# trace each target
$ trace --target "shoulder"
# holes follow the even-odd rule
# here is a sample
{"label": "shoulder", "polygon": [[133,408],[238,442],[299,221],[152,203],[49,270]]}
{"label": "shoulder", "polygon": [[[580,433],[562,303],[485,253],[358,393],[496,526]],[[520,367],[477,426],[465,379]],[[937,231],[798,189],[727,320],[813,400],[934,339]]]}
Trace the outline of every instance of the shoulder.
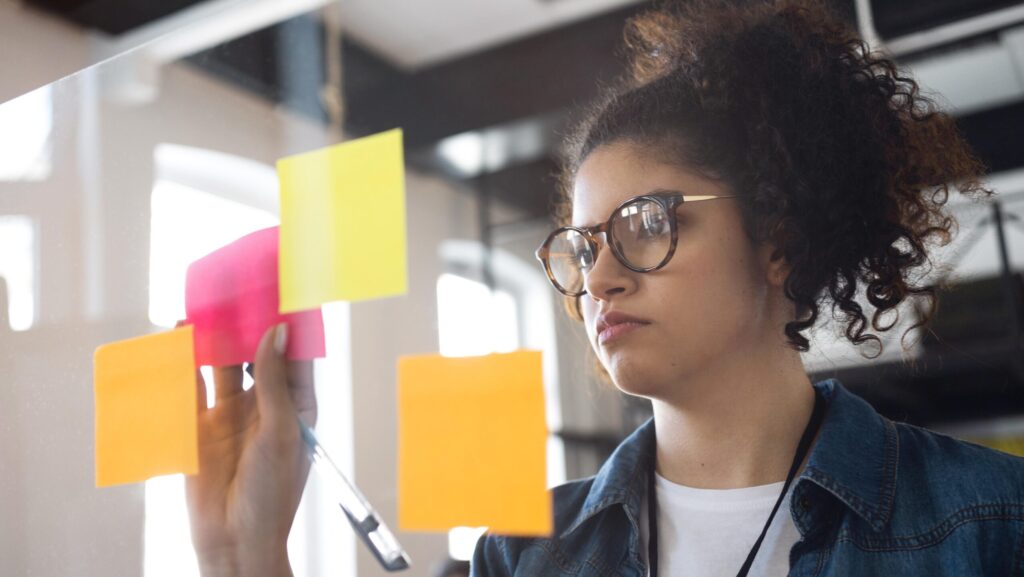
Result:
{"label": "shoulder", "polygon": [[596,477],[592,476],[587,478],[571,481],[548,490],[552,500],[554,524],[551,536],[546,538],[485,535],[484,539],[499,547],[505,552],[514,552],[544,540],[550,541],[554,540],[571,528],[578,519],[585,503],[590,494]]}
{"label": "shoulder", "polygon": [[903,423],[897,423],[899,462],[899,472],[905,482],[925,482],[925,484],[960,485],[962,490],[983,498],[1012,498],[1024,502],[1024,458],[959,439],[927,429]]}
{"label": "shoulder", "polygon": [[584,479],[576,480],[557,486],[549,491],[552,499],[554,520],[552,534],[548,537],[528,537],[485,534],[481,539],[474,554],[472,575],[476,577],[495,577],[515,574],[517,569],[521,567],[524,555],[543,556],[545,564],[560,564],[566,567],[576,564],[569,557],[559,552],[566,548],[560,545],[561,537],[578,519],[596,478],[592,476]]}
{"label": "shoulder", "polygon": [[486,535],[478,544],[474,558],[473,576],[486,577],[519,574],[541,577],[559,572],[577,575],[585,563],[600,573],[613,574],[609,567],[616,567],[624,560],[635,540],[628,538],[631,526],[628,517],[638,518],[643,486],[653,453],[654,429],[650,419],[624,440],[604,463],[596,475],[562,484],[550,490],[553,512],[553,531],[548,537],[525,537]]}
{"label": "shoulder", "polygon": [[916,426],[900,423],[895,425],[898,437],[897,498],[897,517],[954,523],[985,519],[997,519],[1024,521],[1024,458],[999,451]]}

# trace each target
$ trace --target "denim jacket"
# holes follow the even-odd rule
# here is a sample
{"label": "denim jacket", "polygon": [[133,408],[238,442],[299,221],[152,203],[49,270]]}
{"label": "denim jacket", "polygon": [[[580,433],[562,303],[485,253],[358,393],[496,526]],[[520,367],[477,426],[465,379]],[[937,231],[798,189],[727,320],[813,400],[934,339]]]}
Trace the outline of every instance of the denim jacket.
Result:
{"label": "denim jacket", "polygon": [[[895,423],[879,415],[869,404],[846,390],[835,378],[814,383],[829,405],[806,467],[793,483],[790,513],[802,537],[790,551],[790,576],[930,576],[1024,577],[1024,459],[971,444],[913,426]],[[654,449],[654,423],[649,420],[621,444],[595,476],[561,485],[553,490],[555,529],[551,538],[485,536],[477,545],[472,564],[473,577],[530,576],[645,576],[648,570],[642,558],[638,522]]]}

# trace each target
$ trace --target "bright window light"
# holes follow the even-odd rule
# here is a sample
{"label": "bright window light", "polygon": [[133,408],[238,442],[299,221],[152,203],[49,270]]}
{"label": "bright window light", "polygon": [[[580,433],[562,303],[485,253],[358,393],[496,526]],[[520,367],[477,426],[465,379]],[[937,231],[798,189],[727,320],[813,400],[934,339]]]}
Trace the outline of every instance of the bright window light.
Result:
{"label": "bright window light", "polygon": [[452,274],[442,274],[437,283],[439,342],[441,355],[453,357],[486,355],[495,352],[513,352],[519,347],[519,333],[515,298],[506,292],[496,291],[493,295],[485,284]]}
{"label": "bright window light", "polygon": [[[159,326],[170,327],[185,316],[185,277],[188,264],[248,233],[279,224],[278,218],[272,213],[169,181],[157,181],[152,193],[149,313],[150,321]],[[198,577],[198,567],[191,543],[184,497],[184,478],[181,474],[152,479],[146,483],[146,499],[144,577]],[[201,369],[208,386],[212,387],[212,371],[206,366]],[[213,400],[213,392],[208,387],[208,399]],[[246,377],[246,387],[251,386],[251,380]]]}
{"label": "bright window light", "polygon": [[169,475],[149,479],[145,484],[144,567],[144,577],[199,577],[198,563],[190,542],[190,531],[187,511],[185,505],[184,477],[180,475]]}
{"label": "bright window light", "polygon": [[51,88],[47,86],[4,103],[0,103],[0,142],[0,181],[39,181],[48,178],[52,170],[52,145],[53,111]]}
{"label": "bright window light", "polygon": [[[36,268],[35,227],[32,218],[25,216],[9,216],[0,216],[0,281],[6,289],[7,307],[7,315],[10,328],[16,331],[23,331],[32,327],[35,317]],[[0,307],[4,303],[0,299]]]}
{"label": "bright window light", "polygon": [[187,268],[192,262],[248,233],[279,224],[277,216],[269,212],[223,198],[219,196],[171,182],[161,181],[155,185],[152,195],[150,262],[150,285],[149,318],[154,325],[172,328],[177,321],[185,318],[185,281]]}
{"label": "bright window light", "polygon": [[[511,352],[519,348],[519,333],[516,302],[512,295],[501,291],[492,292],[485,284],[452,274],[442,274],[438,281],[437,287],[440,354],[453,357],[486,355],[495,352]],[[453,559],[469,561],[478,540],[487,528],[456,527],[449,532],[449,554]]]}
{"label": "bright window light", "polygon": [[477,175],[483,167],[483,137],[476,133],[465,133],[444,139],[439,145],[439,152],[442,157],[465,175]]}
{"label": "bright window light", "polygon": [[[493,249],[492,255],[498,286],[508,290],[497,292],[493,308],[486,308],[487,292],[484,286],[457,275],[446,275],[438,282],[439,321],[441,352],[452,356],[492,352],[479,344],[479,339],[488,334],[498,343],[493,350],[513,350],[514,336],[518,332],[518,347],[543,351],[546,420],[550,431],[559,431],[563,428],[558,387],[558,357],[555,339],[555,301],[548,280],[533,261],[525,261],[501,249]],[[443,260],[457,270],[476,270],[484,256],[484,249],[478,242],[452,239],[443,242],[440,251]],[[547,455],[548,487],[554,487],[566,482],[564,443],[556,433],[548,437]],[[487,332],[495,327],[502,327],[495,335]],[[480,321],[491,317],[495,322],[484,323]],[[518,321],[519,325],[515,332],[510,328]]]}
{"label": "bright window light", "polygon": [[449,532],[449,554],[452,559],[466,561],[471,560],[477,542],[487,529],[485,528],[456,527]]}

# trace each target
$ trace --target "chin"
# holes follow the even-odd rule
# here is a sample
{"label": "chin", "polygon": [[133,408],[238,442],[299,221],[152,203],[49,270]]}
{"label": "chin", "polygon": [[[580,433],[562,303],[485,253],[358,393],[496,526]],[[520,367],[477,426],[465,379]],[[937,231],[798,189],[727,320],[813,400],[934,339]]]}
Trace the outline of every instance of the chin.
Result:
{"label": "chin", "polygon": [[661,380],[653,375],[649,365],[641,362],[627,362],[619,360],[605,365],[607,371],[615,387],[626,394],[639,397],[650,398],[658,396],[658,384]]}
{"label": "chin", "polygon": [[658,398],[658,392],[657,388],[652,386],[648,383],[639,383],[621,384],[617,382],[615,384],[617,389],[624,394],[641,398],[650,399]]}

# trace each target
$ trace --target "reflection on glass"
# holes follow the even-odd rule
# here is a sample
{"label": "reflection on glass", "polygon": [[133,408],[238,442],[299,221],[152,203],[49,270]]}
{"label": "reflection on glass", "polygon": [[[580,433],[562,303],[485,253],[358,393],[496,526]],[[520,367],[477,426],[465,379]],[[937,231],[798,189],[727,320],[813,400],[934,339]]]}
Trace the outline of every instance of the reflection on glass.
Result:
{"label": "reflection on glass", "polygon": [[0,181],[41,181],[49,178],[52,168],[52,145],[53,111],[51,88],[46,86],[0,105],[0,125],[3,129],[0,133],[0,156],[3,160],[0,164]]}
{"label": "reflection on glass", "polygon": [[[9,215],[0,217],[0,279],[3,283],[0,287],[0,297],[6,292],[7,319],[12,330],[23,331],[32,327],[35,318],[36,272],[35,226],[33,220],[26,216],[16,216]],[[0,299],[0,306],[4,306],[3,299]]]}

